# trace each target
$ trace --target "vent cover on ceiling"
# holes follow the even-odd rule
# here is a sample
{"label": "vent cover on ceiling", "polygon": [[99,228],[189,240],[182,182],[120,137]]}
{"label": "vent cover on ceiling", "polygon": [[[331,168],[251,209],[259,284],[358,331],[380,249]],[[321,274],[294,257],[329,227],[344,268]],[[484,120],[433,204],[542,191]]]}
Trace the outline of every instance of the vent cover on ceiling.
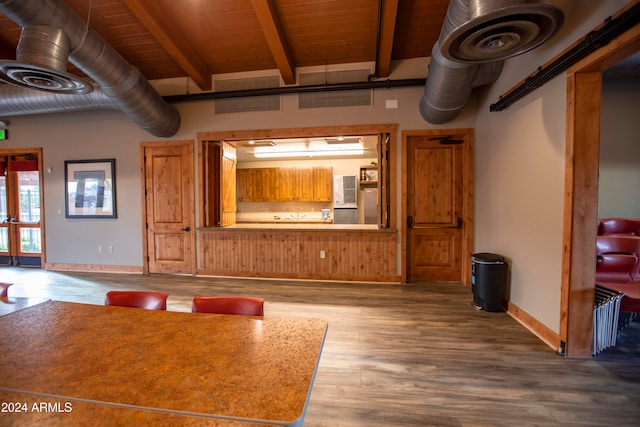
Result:
{"label": "vent cover on ceiling", "polygon": [[[357,89],[359,90],[331,91],[323,92],[303,93],[299,94],[299,109],[347,106],[369,106],[372,102],[372,89]],[[298,74],[299,86],[362,82],[366,82],[372,71],[368,69],[338,71]]]}
{"label": "vent cover on ceiling", "polygon": [[[219,114],[241,112],[266,111],[280,111],[280,95],[267,95],[265,96],[256,96],[232,98],[224,98],[215,100],[215,113]],[[267,76],[265,77],[260,77],[240,79],[214,80],[215,92],[236,91],[280,87],[280,76]]]}

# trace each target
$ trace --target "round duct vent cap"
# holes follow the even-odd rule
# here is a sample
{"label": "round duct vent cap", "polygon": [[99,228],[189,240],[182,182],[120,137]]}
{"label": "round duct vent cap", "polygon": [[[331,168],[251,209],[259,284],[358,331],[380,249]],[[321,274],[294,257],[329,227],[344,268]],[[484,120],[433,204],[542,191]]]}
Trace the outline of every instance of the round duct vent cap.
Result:
{"label": "round duct vent cap", "polygon": [[93,86],[73,74],[61,71],[30,64],[26,64],[15,61],[8,60],[0,61],[0,79],[10,84],[25,87],[36,90],[51,92],[61,94],[84,94],[93,91]]}
{"label": "round duct vent cap", "polygon": [[469,63],[480,63],[501,60],[521,54],[533,49],[543,43],[559,30],[563,23],[564,19],[562,11],[554,6],[545,4],[523,4],[510,6],[495,10],[470,20],[452,31],[446,36],[441,44],[441,52],[444,57],[453,61]]}

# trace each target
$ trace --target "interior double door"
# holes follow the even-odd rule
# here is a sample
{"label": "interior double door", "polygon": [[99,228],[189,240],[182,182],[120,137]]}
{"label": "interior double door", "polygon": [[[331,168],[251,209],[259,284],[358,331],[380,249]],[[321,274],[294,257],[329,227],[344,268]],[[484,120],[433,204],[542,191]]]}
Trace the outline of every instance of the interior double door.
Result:
{"label": "interior double door", "polygon": [[42,197],[41,186],[41,171],[40,151],[15,153],[0,151],[0,265],[15,266],[27,266],[40,267],[42,262],[42,249],[41,204]]}

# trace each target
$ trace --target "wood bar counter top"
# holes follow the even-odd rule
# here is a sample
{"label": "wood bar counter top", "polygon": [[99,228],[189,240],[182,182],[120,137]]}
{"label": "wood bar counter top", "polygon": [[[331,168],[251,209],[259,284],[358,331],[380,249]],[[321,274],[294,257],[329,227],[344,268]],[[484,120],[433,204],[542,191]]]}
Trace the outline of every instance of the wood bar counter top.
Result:
{"label": "wood bar counter top", "polygon": [[23,393],[138,410],[148,410],[187,416],[207,417],[254,423],[301,426],[328,325],[325,321],[314,319],[255,317],[145,310],[132,308],[50,301],[0,317],[0,388],[5,392]]}
{"label": "wood bar counter top", "polygon": [[50,299],[42,298],[13,297],[0,297],[0,316],[6,315],[25,308],[48,301]]}
{"label": "wood bar counter top", "polygon": [[274,427],[278,424],[255,423],[181,414],[151,410],[125,407],[100,403],[96,403],[7,391],[0,389],[0,401],[3,405],[0,409],[0,424],[4,427],[31,427],[35,426],[58,427],[81,426],[93,425],[108,426],[200,427]]}

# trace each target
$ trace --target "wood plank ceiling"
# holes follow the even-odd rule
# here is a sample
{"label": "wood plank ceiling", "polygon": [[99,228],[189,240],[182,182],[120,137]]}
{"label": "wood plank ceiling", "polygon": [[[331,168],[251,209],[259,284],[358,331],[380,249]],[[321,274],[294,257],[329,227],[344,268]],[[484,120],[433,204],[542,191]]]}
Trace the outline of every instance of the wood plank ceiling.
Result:
{"label": "wood plank ceiling", "polygon": [[[296,84],[296,69],[300,67],[362,62],[375,62],[377,79],[390,76],[395,60],[430,56],[432,46],[437,41],[449,1],[445,0],[147,0],[63,0],[66,4],[82,18],[130,63],[136,67],[150,80],[189,76],[202,90],[211,90],[211,74],[277,69],[286,85]],[[21,29],[12,21],[0,13],[0,59],[14,59]],[[79,75],[83,74],[70,64],[69,71]]]}

